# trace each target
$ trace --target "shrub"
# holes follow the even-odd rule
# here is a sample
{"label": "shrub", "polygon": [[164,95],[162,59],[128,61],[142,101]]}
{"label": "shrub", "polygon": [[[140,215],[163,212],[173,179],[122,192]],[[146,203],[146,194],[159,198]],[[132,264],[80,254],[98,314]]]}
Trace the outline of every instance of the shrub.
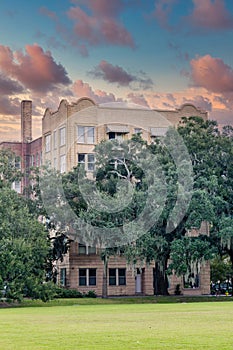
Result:
{"label": "shrub", "polygon": [[98,297],[97,296],[95,291],[91,290],[89,290],[85,295],[85,297],[94,298]]}
{"label": "shrub", "polygon": [[55,297],[58,298],[82,298],[83,296],[83,294],[79,291],[75,289],[67,289],[60,287],[58,287],[56,293]]}

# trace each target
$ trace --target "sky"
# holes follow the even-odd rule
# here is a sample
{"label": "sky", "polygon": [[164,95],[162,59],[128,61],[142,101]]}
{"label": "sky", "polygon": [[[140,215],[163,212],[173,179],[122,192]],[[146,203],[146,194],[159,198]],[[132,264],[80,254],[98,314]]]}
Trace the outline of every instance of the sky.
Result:
{"label": "sky", "polygon": [[23,99],[31,99],[33,104],[33,138],[41,136],[41,121],[46,108],[56,111],[62,98],[71,103],[85,96],[92,98],[97,104],[109,102],[129,102],[156,109],[175,109],[186,103],[191,103],[208,112],[209,118],[217,121],[220,128],[224,125],[233,124],[233,0],[59,0],[42,1],[14,0],[1,0],[0,5],[0,140],[20,140],[20,104]]}

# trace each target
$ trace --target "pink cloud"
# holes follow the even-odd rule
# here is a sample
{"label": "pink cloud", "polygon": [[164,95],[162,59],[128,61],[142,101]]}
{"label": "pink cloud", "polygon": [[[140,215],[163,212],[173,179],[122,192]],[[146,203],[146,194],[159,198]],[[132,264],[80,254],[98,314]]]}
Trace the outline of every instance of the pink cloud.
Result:
{"label": "pink cloud", "polygon": [[96,102],[94,103],[118,102],[123,100],[116,98],[114,94],[105,92],[105,91],[100,90],[96,90],[94,91],[91,86],[87,83],[85,83],[81,80],[76,80],[73,85],[72,89],[74,93],[75,97],[76,97],[80,98],[85,96],[90,98]]}
{"label": "pink cloud", "polygon": [[117,65],[115,66],[104,60],[102,60],[97,67],[93,68],[95,69],[89,72],[89,74],[95,78],[101,78],[106,81],[110,83],[116,83],[120,86],[128,86],[132,89],[135,90],[140,89],[144,89],[146,90],[153,87],[153,81],[149,78],[148,78],[144,72],[137,73],[139,74],[137,75],[133,75],[129,73],[121,67]]}
{"label": "pink cloud", "polygon": [[9,47],[0,45],[0,69],[12,78],[17,80],[27,88],[36,91],[41,91],[45,92],[50,91],[60,85],[64,85],[65,86],[71,83],[66,71],[62,65],[55,62],[50,52],[44,52],[42,48],[36,44],[26,46],[26,54],[20,51],[12,52]]}
{"label": "pink cloud", "polygon": [[144,96],[145,95],[139,94],[130,93],[127,95],[127,99],[128,98],[130,102],[150,108],[149,107],[148,102],[146,100]]}
{"label": "pink cloud", "polygon": [[206,55],[201,57],[197,57],[196,59],[192,59],[190,63],[191,67],[191,77],[194,85],[206,88],[208,90],[214,92],[226,93],[227,92],[233,92],[233,69],[222,61],[220,58],[214,58],[209,55]]}
{"label": "pink cloud", "polygon": [[220,29],[233,28],[233,17],[226,9],[224,0],[193,0],[194,7],[193,11],[191,15],[187,17],[189,23],[193,24],[197,28],[216,29]]}
{"label": "pink cloud", "polygon": [[113,1],[101,0],[89,0],[85,1],[75,1],[75,3],[84,4],[88,11],[86,12],[79,6],[71,7],[67,13],[69,18],[74,21],[74,31],[77,41],[84,40],[90,45],[98,45],[105,44],[127,46],[134,48],[135,44],[131,35],[118,18],[120,13],[124,7],[123,1],[111,0]]}
{"label": "pink cloud", "polygon": [[183,103],[190,103],[196,106],[196,107],[209,112],[212,111],[212,102],[207,98],[200,95],[197,95],[192,98],[188,98],[184,97],[183,99]]}
{"label": "pink cloud", "polygon": [[94,13],[99,16],[104,16],[117,17],[124,7],[124,1],[122,0],[110,0],[112,1],[106,0],[79,0],[77,1],[73,1],[73,3],[81,3],[84,5],[88,6],[92,11]]}

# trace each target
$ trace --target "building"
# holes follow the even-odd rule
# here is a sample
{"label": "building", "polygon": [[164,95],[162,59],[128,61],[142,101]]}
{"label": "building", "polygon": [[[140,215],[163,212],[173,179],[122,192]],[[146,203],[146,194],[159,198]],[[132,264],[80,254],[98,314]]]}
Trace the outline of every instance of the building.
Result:
{"label": "building", "polygon": [[[143,138],[150,144],[155,138],[165,134],[169,126],[177,126],[182,116],[200,116],[206,120],[207,113],[190,104],[186,104],[175,110],[149,110],[135,105],[113,104],[96,105],[91,99],[83,98],[70,105],[66,100],[62,100],[57,111],[53,112],[47,109],[43,117],[42,128],[42,144],[44,161],[48,161],[53,167],[61,172],[67,172],[80,163],[84,164],[86,172],[91,175],[94,169],[95,158],[94,151],[94,146],[103,140],[114,139],[124,140],[130,139],[133,134],[140,132]],[[61,285],[84,292],[94,290],[100,297],[103,292],[103,285],[104,265],[96,248],[86,246],[77,242],[73,242],[63,262],[58,266],[59,278]],[[121,256],[112,256],[108,263],[107,280],[107,292],[108,296],[123,295],[154,295],[156,290],[156,276],[154,263],[149,266],[141,266],[139,262],[133,270],[127,266],[125,259]],[[183,288],[183,280],[174,275],[170,279],[170,293],[174,293],[176,285],[180,283],[183,294],[209,294],[209,266],[207,262],[193,278],[193,284],[197,288]],[[203,229],[208,235],[208,225]]]}
{"label": "building", "polygon": [[11,141],[11,142],[4,141],[0,142],[0,149],[4,149],[3,148],[11,150],[16,156],[15,161],[17,168],[21,170],[24,175],[21,181],[13,183],[12,187],[19,193],[23,193],[23,189],[29,184],[30,167],[35,166],[40,166],[42,163],[42,136],[32,141],[32,101],[28,100],[21,101],[21,141],[15,142]]}
{"label": "building", "polygon": [[[21,125],[22,131],[21,142],[0,142],[0,148],[9,148],[16,153],[16,161],[24,174],[23,182],[12,185],[20,193],[27,184],[31,166],[38,166],[48,161],[53,167],[61,172],[67,172],[79,163],[83,163],[88,174],[92,174],[95,161],[94,148],[100,141],[110,139],[130,139],[133,134],[141,133],[142,137],[150,143],[157,137],[164,135],[170,125],[177,126],[182,116],[199,116],[207,120],[207,112],[203,111],[191,104],[184,104],[179,109],[171,110],[149,110],[136,105],[112,104],[96,105],[90,98],[83,98],[74,103],[70,104],[65,100],[61,101],[57,111],[53,112],[46,108],[42,121],[42,137],[32,141],[32,101],[22,101],[21,108]],[[104,266],[99,254],[95,248],[83,245],[72,241],[70,249],[63,262],[58,264],[59,283],[65,287],[77,289],[83,293],[93,289],[98,296],[102,296]],[[148,266],[141,266],[140,262],[133,270],[128,267],[124,258],[119,255],[110,258],[108,263],[107,286],[109,296],[122,295],[155,295],[156,285],[155,263]],[[169,292],[173,295],[176,285],[180,283],[183,294],[194,295],[209,294],[209,280],[210,272],[209,263],[199,269],[199,280],[195,288],[183,288],[183,281],[175,275],[170,278]],[[203,223],[204,230],[208,235],[208,226]],[[186,234],[199,234],[196,231]]]}

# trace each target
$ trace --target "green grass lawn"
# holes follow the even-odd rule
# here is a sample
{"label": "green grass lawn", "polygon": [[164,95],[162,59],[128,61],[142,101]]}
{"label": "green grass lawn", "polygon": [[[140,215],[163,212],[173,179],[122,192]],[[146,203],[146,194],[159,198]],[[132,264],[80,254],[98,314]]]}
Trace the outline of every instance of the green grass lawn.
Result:
{"label": "green grass lawn", "polygon": [[93,304],[85,304],[83,300],[75,299],[72,305],[63,306],[25,307],[0,309],[0,349],[6,350],[63,349],[102,350],[107,349],[111,350],[134,349],[152,349],[161,350],[166,349],[173,350],[180,349],[184,350],[193,349],[202,350],[206,349],[233,350],[233,302],[171,303],[137,303],[125,304],[92,302]]}

